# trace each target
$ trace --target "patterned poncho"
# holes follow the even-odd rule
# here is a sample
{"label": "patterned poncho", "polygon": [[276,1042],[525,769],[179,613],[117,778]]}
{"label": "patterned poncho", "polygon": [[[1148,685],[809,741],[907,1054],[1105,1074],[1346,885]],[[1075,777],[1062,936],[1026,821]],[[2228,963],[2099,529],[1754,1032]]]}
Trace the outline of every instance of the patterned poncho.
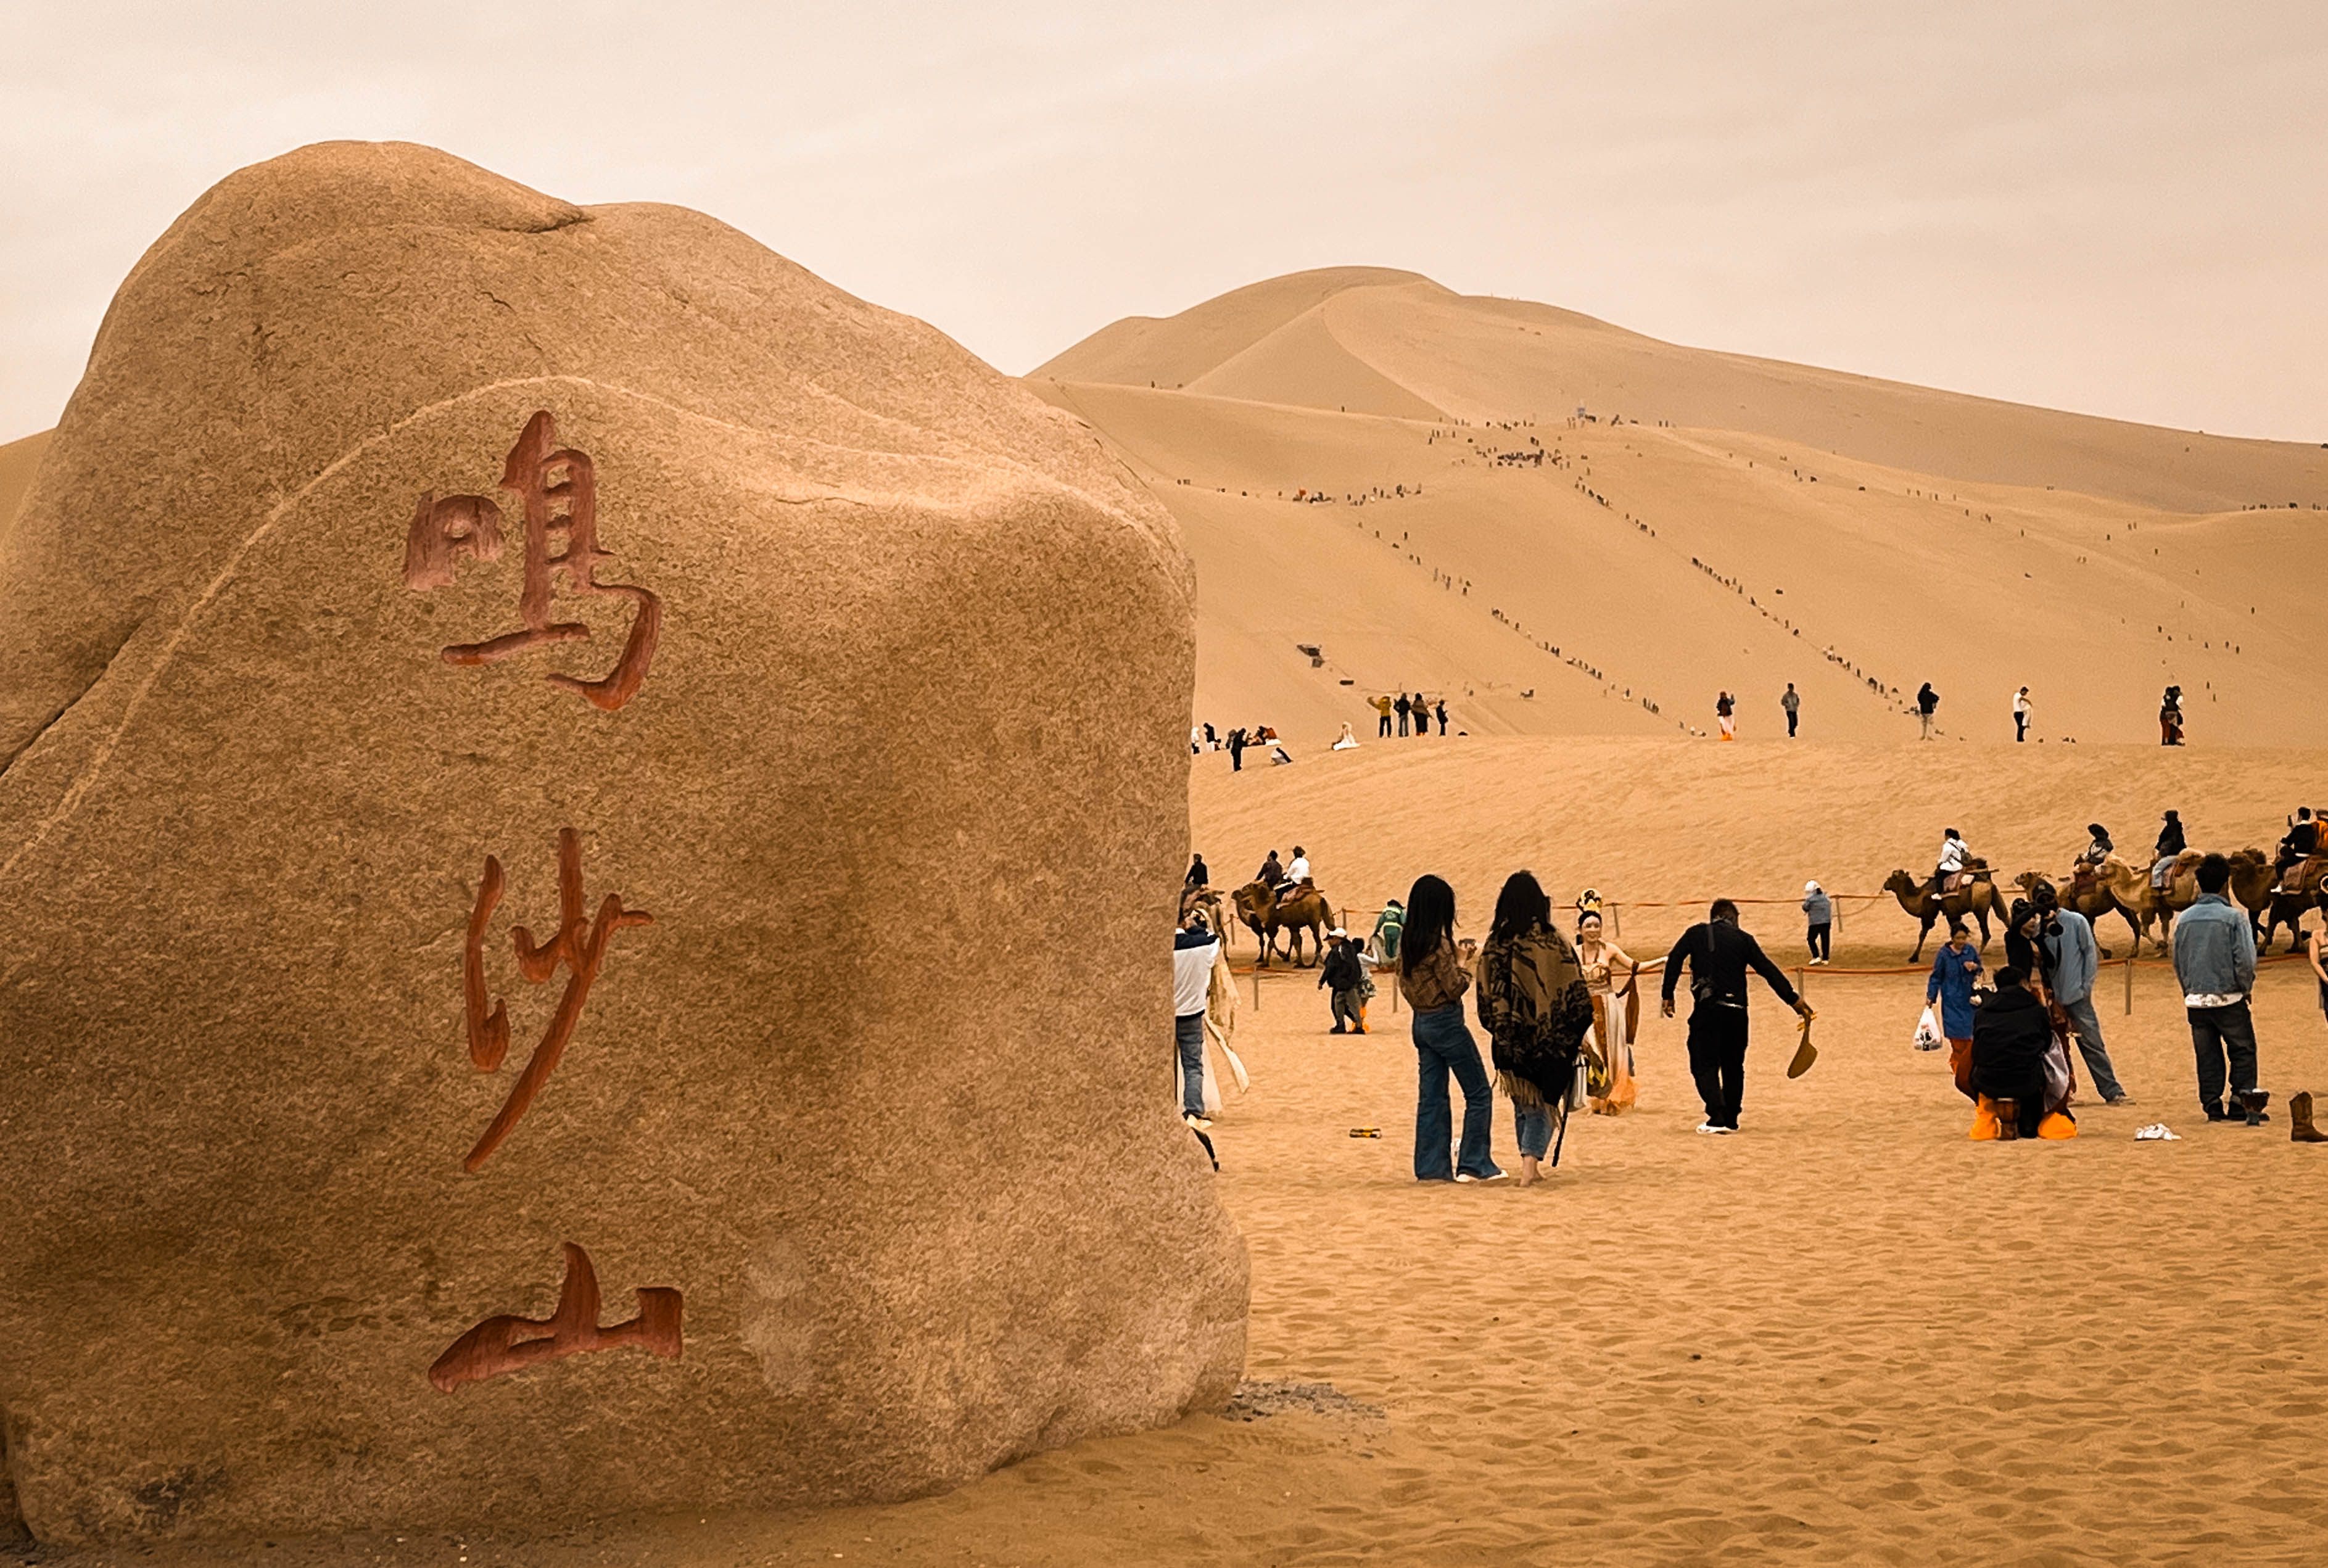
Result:
{"label": "patterned poncho", "polygon": [[1530,1109],[1563,1102],[1571,1089],[1580,1050],[1592,1022],[1591,999],[1572,946],[1558,931],[1540,925],[1516,938],[1491,937],[1481,952],[1478,972],[1477,1006],[1480,1023],[1490,1036],[1493,1065],[1502,1084],[1516,1103]]}

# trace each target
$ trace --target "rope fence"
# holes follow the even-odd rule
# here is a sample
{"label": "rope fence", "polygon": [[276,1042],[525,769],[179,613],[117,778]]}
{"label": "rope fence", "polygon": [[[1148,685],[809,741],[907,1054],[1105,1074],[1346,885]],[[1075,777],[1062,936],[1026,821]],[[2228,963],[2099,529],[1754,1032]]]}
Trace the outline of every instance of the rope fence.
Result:
{"label": "rope fence", "polygon": [[[1783,966],[1799,993],[1807,998],[1813,975],[1820,979],[1929,977],[1933,970],[1929,963],[1879,967],[1844,967],[1800,964]],[[2172,958],[2127,958],[2109,960],[2098,966],[2097,989],[2102,973],[2114,967],[2123,972],[2123,1012],[2131,1017],[2135,1003],[2135,972],[2137,968],[2173,970]],[[1242,967],[1231,965],[1231,974],[1252,979],[1253,1010],[1262,1009],[1262,978],[1310,978],[1314,986],[1316,968],[1262,967],[1256,962]],[[2258,957],[2258,969],[2308,962],[2307,955],[2299,951]],[[1378,971],[1392,980],[1387,989],[1392,1014],[1400,1011],[1400,997],[1394,972],[1386,967]],[[1768,904],[1784,900],[1758,900]]]}

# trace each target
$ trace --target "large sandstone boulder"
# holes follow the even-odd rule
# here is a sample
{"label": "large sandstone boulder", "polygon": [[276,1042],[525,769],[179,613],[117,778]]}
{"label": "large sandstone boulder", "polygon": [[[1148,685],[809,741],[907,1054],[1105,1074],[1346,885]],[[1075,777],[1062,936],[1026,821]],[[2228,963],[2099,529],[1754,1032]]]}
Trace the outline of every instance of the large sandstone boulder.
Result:
{"label": "large sandstone boulder", "polygon": [[476,1521],[553,1524],[615,1509],[883,1499],[950,1486],[1042,1446],[1164,1422],[1226,1394],[1243,1359],[1246,1263],[1199,1151],[1169,1112],[1168,929],[1186,841],[1184,736],[1193,671],[1191,575],[1167,518],[1089,437],[926,325],[859,303],[705,216],[662,206],[571,207],[427,148],[345,144],[312,147],[229,178],[162,237],[122,286],[0,562],[0,1422],[23,1518],[52,1541]]}

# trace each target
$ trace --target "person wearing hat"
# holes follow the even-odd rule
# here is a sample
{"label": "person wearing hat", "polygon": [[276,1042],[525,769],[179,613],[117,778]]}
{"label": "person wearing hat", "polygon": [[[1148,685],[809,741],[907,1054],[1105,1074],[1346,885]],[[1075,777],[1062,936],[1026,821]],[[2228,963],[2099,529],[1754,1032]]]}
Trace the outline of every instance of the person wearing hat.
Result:
{"label": "person wearing hat", "polygon": [[2164,891],[2175,863],[2187,848],[2187,837],[2177,811],[2169,809],[2164,814],[2163,827],[2156,842],[2151,879],[2154,889]]}
{"label": "person wearing hat", "polygon": [[2089,823],[2089,843],[2073,863],[2076,875],[2081,880],[2099,868],[2116,850],[2107,828],[2098,822]]}
{"label": "person wearing hat", "polygon": [[1807,923],[1807,940],[1810,954],[1809,962],[1814,965],[1826,965],[1831,958],[1831,934],[1833,919],[1833,903],[1816,880],[1807,880],[1805,885],[1801,908]]}
{"label": "person wearing hat", "polygon": [[1364,1015],[1366,974],[1356,944],[1349,940],[1347,929],[1338,926],[1328,932],[1329,947],[1320,969],[1318,986],[1329,990],[1329,1005],[1334,1022],[1329,1034],[1366,1034]]}

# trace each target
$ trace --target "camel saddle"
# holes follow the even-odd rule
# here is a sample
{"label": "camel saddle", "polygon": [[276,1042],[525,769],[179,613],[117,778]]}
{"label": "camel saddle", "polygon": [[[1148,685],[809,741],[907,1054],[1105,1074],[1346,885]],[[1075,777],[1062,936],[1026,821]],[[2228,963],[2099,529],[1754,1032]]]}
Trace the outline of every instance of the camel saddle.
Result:
{"label": "camel saddle", "polygon": [[2277,882],[2275,891],[2280,894],[2293,896],[2305,896],[2320,889],[2324,876],[2328,878],[2328,855],[2315,854],[2295,861],[2287,867]]}
{"label": "camel saddle", "polygon": [[[2151,884],[2159,893],[2163,900],[2171,906],[2185,906],[2195,902],[2198,896],[2196,875],[2199,865],[2205,857],[2202,851],[2187,849],[2178,854],[2162,887],[2154,879]],[[2145,880],[2154,878],[2154,867]]]}
{"label": "camel saddle", "polygon": [[1967,868],[1943,878],[1936,874],[1933,889],[1941,896],[1961,891],[1979,882],[1989,879],[1990,872],[1986,859],[1976,858],[1968,863]]}
{"label": "camel saddle", "polygon": [[1314,878],[1303,878],[1300,883],[1281,887],[1275,891],[1274,905],[1281,907],[1285,901],[1316,892]]}

